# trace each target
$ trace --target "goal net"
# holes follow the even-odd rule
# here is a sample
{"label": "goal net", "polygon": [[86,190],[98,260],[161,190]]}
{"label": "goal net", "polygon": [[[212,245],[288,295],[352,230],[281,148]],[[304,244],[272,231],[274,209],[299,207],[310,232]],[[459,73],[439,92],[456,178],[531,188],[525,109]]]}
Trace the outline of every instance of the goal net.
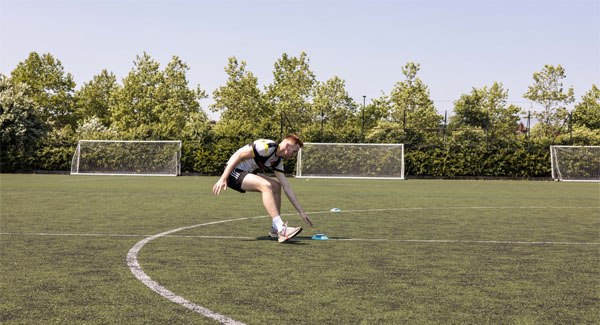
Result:
{"label": "goal net", "polygon": [[131,141],[109,140],[80,140],[72,159],[71,170],[71,175],[128,175],[151,176],[176,176],[180,174],[181,141]]}
{"label": "goal net", "polygon": [[363,144],[341,143],[305,143],[303,148],[299,151],[297,161],[296,177],[305,178],[357,178],[380,179],[404,179],[404,144]]}
{"label": "goal net", "polygon": [[600,146],[550,146],[551,159],[552,175],[553,180],[570,181],[595,182],[600,182]]}

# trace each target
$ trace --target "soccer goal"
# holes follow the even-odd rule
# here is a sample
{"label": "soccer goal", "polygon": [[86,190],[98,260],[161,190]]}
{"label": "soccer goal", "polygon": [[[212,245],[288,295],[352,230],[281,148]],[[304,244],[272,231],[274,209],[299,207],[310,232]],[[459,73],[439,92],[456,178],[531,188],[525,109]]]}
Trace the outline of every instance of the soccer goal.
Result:
{"label": "soccer goal", "polygon": [[550,146],[552,177],[554,180],[567,181],[592,182],[600,182],[600,146]]}
{"label": "soccer goal", "polygon": [[298,153],[297,162],[296,177],[303,178],[351,178],[374,179],[404,179],[404,144],[364,144],[342,143],[305,143],[303,148]]}
{"label": "soccer goal", "polygon": [[175,176],[180,175],[181,141],[134,141],[112,140],[80,140],[72,159],[71,170],[71,175],[111,175],[144,176]]}

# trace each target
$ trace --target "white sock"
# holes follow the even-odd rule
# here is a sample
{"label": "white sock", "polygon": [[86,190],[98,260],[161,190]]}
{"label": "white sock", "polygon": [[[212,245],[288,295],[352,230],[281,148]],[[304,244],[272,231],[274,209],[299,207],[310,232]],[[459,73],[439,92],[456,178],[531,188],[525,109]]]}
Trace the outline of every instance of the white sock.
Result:
{"label": "white sock", "polygon": [[276,217],[272,219],[272,224],[274,228],[278,231],[281,231],[282,227],[283,229],[284,224],[280,216],[276,216]]}

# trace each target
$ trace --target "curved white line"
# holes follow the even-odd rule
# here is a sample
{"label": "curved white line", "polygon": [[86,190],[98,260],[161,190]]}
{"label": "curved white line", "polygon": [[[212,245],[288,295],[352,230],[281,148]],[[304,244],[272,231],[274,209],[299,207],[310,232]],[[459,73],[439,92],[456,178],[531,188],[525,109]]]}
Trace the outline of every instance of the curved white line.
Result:
{"label": "curved white line", "polygon": [[[175,303],[185,307],[204,316],[218,321],[224,324],[241,325],[246,325],[237,321],[193,303],[173,293],[150,278],[142,269],[137,260],[137,256],[142,247],[149,242],[157,238],[166,236],[176,232],[204,226],[230,222],[269,217],[267,216],[257,216],[251,217],[232,219],[206,223],[183,227],[150,236],[136,243],[129,251],[127,255],[127,264],[134,276],[153,291]],[[356,210],[344,210],[337,212],[326,211],[312,212],[306,214],[342,213],[388,211],[411,210],[442,209],[515,209],[523,208],[536,209],[591,208],[596,207],[438,207],[429,207],[427,208],[398,208],[378,209]],[[289,214],[282,214],[282,216],[292,215],[296,215],[294,212]],[[452,241],[434,241],[437,242],[454,242]],[[474,242],[486,242],[484,241],[471,241]],[[349,240],[358,240],[356,239],[346,239]],[[409,242],[414,240],[405,240]],[[513,242],[517,244],[522,242]]]}
{"label": "curved white line", "polygon": [[154,239],[168,235],[175,232],[203,226],[250,219],[248,218],[240,218],[236,219],[233,219],[207,223],[184,227],[179,228],[151,236],[144,239],[135,244],[129,251],[127,255],[127,263],[134,276],[148,287],[155,292],[171,301],[187,308],[204,316],[220,322],[224,324],[239,325],[244,325],[244,323],[239,322],[225,316],[212,311],[191,302],[175,294],[162,286],[148,276],[142,269],[137,260],[137,256],[142,247],[149,242]]}

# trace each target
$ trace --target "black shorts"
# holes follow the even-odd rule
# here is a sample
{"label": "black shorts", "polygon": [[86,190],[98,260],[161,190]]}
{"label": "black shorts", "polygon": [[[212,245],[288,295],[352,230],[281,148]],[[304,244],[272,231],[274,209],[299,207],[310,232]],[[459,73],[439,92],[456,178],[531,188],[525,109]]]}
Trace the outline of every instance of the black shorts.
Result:
{"label": "black shorts", "polygon": [[228,177],[227,180],[227,186],[241,193],[245,193],[246,191],[242,189],[242,184],[243,180],[249,173],[250,172],[240,170],[240,169],[235,168]]}

